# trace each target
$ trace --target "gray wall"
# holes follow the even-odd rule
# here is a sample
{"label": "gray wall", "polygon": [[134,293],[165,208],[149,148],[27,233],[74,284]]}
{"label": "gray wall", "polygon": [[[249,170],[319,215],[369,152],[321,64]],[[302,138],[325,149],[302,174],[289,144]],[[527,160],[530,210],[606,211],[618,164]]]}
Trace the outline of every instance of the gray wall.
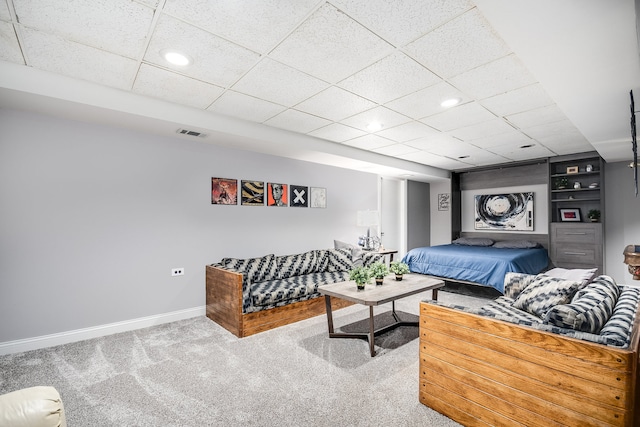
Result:
{"label": "gray wall", "polygon": [[411,181],[407,181],[407,251],[417,247],[430,246],[431,223],[430,214],[430,184],[421,182]]}
{"label": "gray wall", "polygon": [[633,182],[633,170],[628,167],[630,161],[605,164],[605,212],[604,216],[605,240],[605,274],[611,276],[619,283],[632,283],[636,285],[640,285],[639,281],[632,280],[632,276],[628,273],[626,264],[623,263],[623,251],[626,246],[631,244],[640,245],[640,196],[636,197]]}
{"label": "gray wall", "polygon": [[[242,257],[294,253],[310,249],[331,247],[334,239],[355,242],[361,231],[356,225],[356,211],[366,209],[377,210],[377,177],[371,174],[219,147],[196,140],[160,137],[119,129],[0,109],[0,193],[2,200],[0,211],[0,343],[108,324],[205,306],[205,265],[219,261],[223,256]],[[228,206],[210,205],[211,177],[219,177],[270,181],[327,188],[327,209]],[[186,275],[171,278],[170,269],[183,266]]]}

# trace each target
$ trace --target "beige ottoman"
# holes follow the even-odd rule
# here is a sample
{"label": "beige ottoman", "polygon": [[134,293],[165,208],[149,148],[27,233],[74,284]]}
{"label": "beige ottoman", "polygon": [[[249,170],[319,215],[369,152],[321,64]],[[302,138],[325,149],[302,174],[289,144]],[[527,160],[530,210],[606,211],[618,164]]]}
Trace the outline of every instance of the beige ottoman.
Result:
{"label": "beige ottoman", "polygon": [[66,427],[66,422],[63,404],[60,396],[58,392],[55,388],[47,386],[38,386],[15,391],[7,394],[0,395],[0,426],[7,427]]}

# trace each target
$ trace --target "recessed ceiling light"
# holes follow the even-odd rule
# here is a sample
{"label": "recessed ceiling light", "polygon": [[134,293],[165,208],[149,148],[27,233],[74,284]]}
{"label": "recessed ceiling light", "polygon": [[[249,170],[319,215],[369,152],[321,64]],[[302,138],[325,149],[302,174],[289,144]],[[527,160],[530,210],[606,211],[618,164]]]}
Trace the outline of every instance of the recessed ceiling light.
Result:
{"label": "recessed ceiling light", "polygon": [[383,124],[379,122],[375,121],[373,121],[367,125],[367,129],[372,132],[374,132],[378,131],[383,128]]}
{"label": "recessed ceiling light", "polygon": [[518,148],[520,148],[524,149],[533,147],[536,144],[526,144],[528,145],[523,145]]}
{"label": "recessed ceiling light", "polygon": [[192,62],[191,58],[187,55],[174,50],[166,49],[161,51],[161,55],[170,63],[174,65],[180,66],[184,66],[188,65]]}
{"label": "recessed ceiling light", "polygon": [[458,159],[464,159],[470,157],[469,155],[462,155],[464,156],[459,156]]}
{"label": "recessed ceiling light", "polygon": [[458,98],[451,98],[444,100],[441,104],[441,106],[447,108],[452,107],[460,103],[462,99]]}

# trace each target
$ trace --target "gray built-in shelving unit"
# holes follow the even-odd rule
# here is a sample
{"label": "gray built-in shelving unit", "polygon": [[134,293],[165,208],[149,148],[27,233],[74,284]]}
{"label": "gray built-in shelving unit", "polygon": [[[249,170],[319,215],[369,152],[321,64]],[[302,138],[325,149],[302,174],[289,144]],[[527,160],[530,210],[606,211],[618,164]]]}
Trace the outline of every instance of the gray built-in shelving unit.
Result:
{"label": "gray built-in shelving unit", "polygon": [[[555,157],[549,159],[549,181],[550,211],[549,216],[551,220],[550,229],[550,256],[553,266],[567,268],[589,268],[598,267],[598,274],[603,273],[603,222],[605,217],[604,200],[604,173],[605,161],[595,152]],[[561,211],[569,208],[571,215],[576,209],[580,216],[579,221],[564,220]],[[588,217],[590,210],[599,210],[601,215],[597,222],[592,222]]]}

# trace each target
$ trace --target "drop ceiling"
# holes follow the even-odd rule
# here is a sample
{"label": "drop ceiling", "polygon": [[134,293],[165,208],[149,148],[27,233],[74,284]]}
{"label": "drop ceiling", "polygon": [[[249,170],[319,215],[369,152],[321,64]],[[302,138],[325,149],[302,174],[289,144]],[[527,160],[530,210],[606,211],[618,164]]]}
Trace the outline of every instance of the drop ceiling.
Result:
{"label": "drop ceiling", "polygon": [[[297,158],[393,175],[444,178],[447,171],[596,150],[608,161],[631,160],[628,101],[629,90],[640,92],[640,63],[634,3],[630,0],[501,1],[497,0],[255,0],[251,1],[159,0],[0,0],[0,106],[71,115],[79,120],[106,121],[171,133],[183,128],[203,133],[201,140]],[[167,49],[178,50],[193,59],[188,66],[172,66],[160,54]],[[445,109],[439,104],[448,98],[460,98],[459,105]],[[375,120],[383,125],[378,131],[368,129]]]}

